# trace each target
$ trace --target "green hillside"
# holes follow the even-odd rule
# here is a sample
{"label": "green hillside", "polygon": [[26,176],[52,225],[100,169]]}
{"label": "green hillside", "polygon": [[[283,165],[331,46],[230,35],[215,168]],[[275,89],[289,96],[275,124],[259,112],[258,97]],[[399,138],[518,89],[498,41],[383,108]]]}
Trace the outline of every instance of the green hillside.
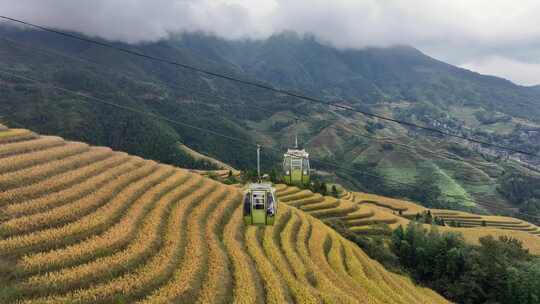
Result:
{"label": "green hillside", "polygon": [[[325,160],[326,164],[313,162],[314,168],[323,173],[330,172],[325,178],[339,181],[355,189],[413,199],[429,206],[500,212],[499,208],[476,204],[483,200],[501,207],[518,207],[530,213],[540,212],[540,193],[518,189],[515,182],[523,179],[528,190],[540,183],[538,174],[505,157],[498,151],[485,151],[475,146],[426,136],[420,132],[353,114],[281,96],[258,89],[198,74],[46,33],[0,27],[0,70],[25,76],[180,122],[218,131],[244,141],[237,142],[190,128],[185,125],[166,122],[96,103],[85,98],[0,73],[0,122],[12,127],[24,126],[36,132],[59,135],[71,140],[79,140],[184,167],[203,169],[214,167],[208,163],[194,159],[179,148],[181,143],[239,169],[251,168],[254,163],[253,147],[245,142],[259,143],[283,149],[292,143],[295,116],[300,119],[298,129],[301,140],[314,157]],[[199,34],[187,34],[164,41],[139,45],[118,45],[145,53],[245,79],[256,79],[279,87],[296,90],[334,102],[486,140],[538,153],[540,139],[539,108],[540,90],[516,85],[503,79],[481,75],[440,62],[411,47],[371,48],[360,50],[339,50],[320,43],[314,38],[285,33],[262,41],[227,41]],[[280,152],[265,151],[264,169],[280,166]],[[327,163],[338,163],[338,169]]]}

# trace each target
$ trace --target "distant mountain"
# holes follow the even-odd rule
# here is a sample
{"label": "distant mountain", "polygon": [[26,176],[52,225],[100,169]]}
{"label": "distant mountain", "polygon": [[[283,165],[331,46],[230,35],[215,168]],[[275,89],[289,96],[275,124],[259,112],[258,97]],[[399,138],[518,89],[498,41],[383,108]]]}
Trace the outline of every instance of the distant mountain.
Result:
{"label": "distant mountain", "polygon": [[[194,159],[180,148],[180,143],[240,169],[252,168],[255,162],[253,144],[262,143],[284,150],[290,145],[296,127],[303,143],[315,158],[326,161],[312,164],[318,171],[351,187],[414,199],[430,206],[476,208],[481,200],[504,206],[510,203],[523,204],[537,194],[517,199],[512,193],[533,193],[510,190],[513,179],[508,177],[509,172],[531,175],[536,174],[517,161],[502,161],[508,157],[502,151],[465,143],[458,143],[425,136],[417,131],[303,101],[221,79],[146,60],[52,34],[8,28],[0,28],[0,103],[0,122],[13,126],[21,125],[36,131],[105,146],[176,165],[203,168],[212,165]],[[340,50],[321,43],[312,37],[302,37],[292,33],[284,33],[265,40],[230,41],[200,34],[183,34],[163,41],[138,45],[115,44],[127,48],[244,79],[254,80],[382,114],[539,153],[540,142],[540,88],[515,85],[509,81],[464,70],[434,59],[409,46]],[[10,76],[1,71],[33,78],[130,107],[160,115],[181,123],[174,124],[115,108]],[[263,153],[264,167],[279,169],[281,153],[267,149]],[[186,124],[218,131],[241,140],[234,141],[190,128]],[[524,162],[536,164],[533,158],[520,158]],[[300,123],[295,127],[295,117],[300,117]],[[376,175],[382,179],[367,178]]]}
{"label": "distant mountain", "polygon": [[540,118],[540,95],[536,89],[516,85],[509,81],[501,78],[483,75],[450,65],[432,58],[409,46],[399,46],[388,48],[369,48],[358,50],[341,50],[319,43],[314,37],[301,37],[294,33],[283,33],[262,41],[226,41],[211,37],[196,35],[184,35],[176,44],[213,59],[228,61],[241,70],[257,78],[274,84],[284,88],[299,89],[333,99],[348,99],[360,104],[400,100],[425,101],[442,105],[453,105],[480,106],[492,110],[536,120]]}

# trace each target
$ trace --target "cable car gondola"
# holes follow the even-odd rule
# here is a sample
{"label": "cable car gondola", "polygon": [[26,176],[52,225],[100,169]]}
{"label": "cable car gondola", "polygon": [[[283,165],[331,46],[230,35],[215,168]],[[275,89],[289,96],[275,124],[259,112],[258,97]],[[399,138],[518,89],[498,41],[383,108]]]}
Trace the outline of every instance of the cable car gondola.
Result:
{"label": "cable car gondola", "polygon": [[275,190],[270,183],[252,183],[244,193],[244,201],[243,199],[244,207],[244,222],[248,225],[273,225],[277,214],[277,203]]}
{"label": "cable car gondola", "polygon": [[296,149],[288,149],[287,153],[284,154],[283,169],[283,181],[290,185],[308,185],[310,181],[310,172],[309,155],[303,148],[302,150]]}
{"label": "cable car gondola", "polygon": [[283,161],[283,169],[282,178],[285,183],[291,185],[308,185],[310,181],[310,171],[309,154],[303,149],[298,149],[298,138],[295,134],[295,149],[288,149],[287,153],[284,154]]}
{"label": "cable car gondola", "polygon": [[257,160],[258,182],[249,184],[243,195],[243,217],[246,225],[273,225],[277,214],[277,205],[278,203],[275,190],[270,183],[262,183],[260,177],[260,145],[257,150]]}

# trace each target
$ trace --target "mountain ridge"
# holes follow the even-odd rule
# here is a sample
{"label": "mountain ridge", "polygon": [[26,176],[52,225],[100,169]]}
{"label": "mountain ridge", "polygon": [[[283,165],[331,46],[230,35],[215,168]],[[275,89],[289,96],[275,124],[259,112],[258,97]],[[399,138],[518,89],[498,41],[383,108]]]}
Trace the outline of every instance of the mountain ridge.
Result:
{"label": "mountain ridge", "polygon": [[[313,85],[339,86],[339,81],[353,80],[359,77],[364,80],[369,79],[369,84],[382,90],[390,92],[390,99],[408,99],[413,93],[402,88],[395,95],[391,93],[393,82],[397,82],[403,86],[413,82],[430,84],[429,78],[444,72],[455,78],[454,82],[460,79],[479,82],[475,90],[482,90],[481,94],[488,94],[485,87],[500,86],[517,94],[525,101],[534,96],[536,100],[534,105],[538,108],[540,96],[532,93],[529,87],[520,86],[500,77],[481,74],[448,64],[428,56],[411,46],[379,47],[371,47],[355,50],[348,49],[340,50],[319,43],[316,39],[287,34],[275,35],[264,41],[250,41],[232,42],[209,36],[203,37],[186,33],[179,42],[205,54],[198,46],[212,44],[219,45],[218,50],[212,53],[215,58],[221,57],[233,61],[234,65],[242,67],[243,71],[255,76],[259,79],[287,88],[313,90]],[[451,103],[452,94],[447,94],[440,97],[445,103]],[[324,65],[324,73],[317,73],[317,65]],[[205,43],[192,43],[192,40],[206,39]],[[489,98],[501,100],[497,94],[490,94]],[[242,48],[242,57],[234,54],[238,51],[238,47]],[[422,101],[425,96],[418,95],[416,101]],[[307,74],[306,79],[300,79],[301,74]],[[280,74],[271,74],[277,68]],[[498,91],[498,95],[509,96]],[[299,75],[300,80],[296,79],[293,75]],[[332,73],[332,66],[338,70]],[[526,112],[519,113],[530,117]],[[426,69],[435,69],[432,73]],[[453,84],[453,89],[460,88]],[[364,102],[373,100],[367,98]],[[314,92],[324,96],[321,92]],[[309,60],[316,59],[315,63]],[[293,67],[286,68],[287,64]],[[386,96],[376,96],[382,98]]]}

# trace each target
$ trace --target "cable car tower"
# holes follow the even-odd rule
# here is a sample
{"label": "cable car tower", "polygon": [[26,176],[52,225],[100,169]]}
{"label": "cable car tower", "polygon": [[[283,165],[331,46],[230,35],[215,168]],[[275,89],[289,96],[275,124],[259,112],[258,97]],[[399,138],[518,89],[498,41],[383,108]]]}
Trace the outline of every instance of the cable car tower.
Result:
{"label": "cable car tower", "polygon": [[253,183],[249,184],[247,189],[244,191],[243,200],[243,213],[244,223],[247,225],[257,225],[261,226],[268,225],[273,225],[277,214],[277,202],[275,190],[270,183],[262,183],[260,171],[260,144],[257,148],[257,167],[258,179],[257,183]]}
{"label": "cable car tower", "polygon": [[284,155],[283,162],[283,171],[282,178],[284,182],[290,185],[308,185],[310,181],[310,172],[309,153],[307,153],[305,149],[299,149],[298,142],[298,135],[295,130],[295,147],[292,149],[288,149]]}

